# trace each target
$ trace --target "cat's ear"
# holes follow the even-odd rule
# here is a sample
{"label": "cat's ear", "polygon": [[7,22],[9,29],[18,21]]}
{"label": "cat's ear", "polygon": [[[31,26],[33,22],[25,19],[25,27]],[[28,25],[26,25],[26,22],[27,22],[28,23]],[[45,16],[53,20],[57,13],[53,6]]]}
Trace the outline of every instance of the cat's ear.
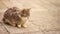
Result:
{"label": "cat's ear", "polygon": [[27,8],[29,9],[23,9],[22,12],[27,12],[28,11],[29,12],[31,8]]}
{"label": "cat's ear", "polygon": [[29,11],[32,9],[30,8],[26,9]]}
{"label": "cat's ear", "polygon": [[20,12],[23,13],[27,12],[26,11],[26,9],[24,9]]}

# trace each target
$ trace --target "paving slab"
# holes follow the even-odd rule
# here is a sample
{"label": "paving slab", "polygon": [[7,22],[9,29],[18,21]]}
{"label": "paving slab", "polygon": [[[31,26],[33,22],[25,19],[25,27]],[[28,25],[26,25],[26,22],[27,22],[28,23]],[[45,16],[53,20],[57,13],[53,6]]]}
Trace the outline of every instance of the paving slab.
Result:
{"label": "paving slab", "polygon": [[37,27],[37,26],[32,24],[28,24],[28,27],[24,28],[19,28],[8,25],[5,24],[5,26],[9,32],[10,34],[19,33],[26,33],[35,32],[39,31],[39,27]]}
{"label": "paving slab", "polygon": [[[8,7],[12,7],[15,6],[21,8],[26,8],[31,7],[31,13],[30,20],[27,25],[29,26],[26,28],[19,28],[8,25],[4,25],[5,27],[6,29],[7,27],[7,31],[8,30],[10,34],[60,34],[60,30],[59,32],[60,28],[60,0],[56,1],[58,0],[1,0],[0,3],[0,22],[3,16],[2,15],[6,8],[7,10]],[[0,28],[1,28],[1,33],[3,31],[6,31],[2,25]],[[4,32],[1,34],[6,33]],[[30,23],[29,24],[29,22],[30,22]],[[47,30],[47,31],[46,32],[46,30]],[[52,31],[51,32],[51,30],[52,30]]]}
{"label": "paving slab", "polygon": [[0,34],[9,34],[4,26],[0,23]]}
{"label": "paving slab", "polygon": [[43,33],[48,34],[60,34],[60,31],[46,31]]}

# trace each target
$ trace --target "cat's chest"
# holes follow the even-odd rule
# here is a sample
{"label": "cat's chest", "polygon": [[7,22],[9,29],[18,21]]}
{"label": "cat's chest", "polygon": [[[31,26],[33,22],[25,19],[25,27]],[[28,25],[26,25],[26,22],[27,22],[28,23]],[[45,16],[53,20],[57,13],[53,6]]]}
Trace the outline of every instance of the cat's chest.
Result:
{"label": "cat's chest", "polygon": [[27,21],[29,19],[26,17],[22,17],[20,18],[24,21]]}

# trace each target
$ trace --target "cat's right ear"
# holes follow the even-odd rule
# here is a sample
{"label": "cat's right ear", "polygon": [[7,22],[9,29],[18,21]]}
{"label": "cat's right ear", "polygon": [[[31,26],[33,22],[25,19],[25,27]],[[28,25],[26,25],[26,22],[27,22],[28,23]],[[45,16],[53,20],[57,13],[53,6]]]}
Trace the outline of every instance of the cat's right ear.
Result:
{"label": "cat's right ear", "polygon": [[26,9],[29,11],[32,9],[30,8]]}

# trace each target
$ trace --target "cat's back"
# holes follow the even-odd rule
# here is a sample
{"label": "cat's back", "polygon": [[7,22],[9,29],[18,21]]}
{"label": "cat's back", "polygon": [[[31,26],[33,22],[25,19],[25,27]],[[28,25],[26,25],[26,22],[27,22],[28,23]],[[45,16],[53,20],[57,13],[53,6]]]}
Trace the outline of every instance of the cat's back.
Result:
{"label": "cat's back", "polygon": [[10,8],[6,10],[4,14],[4,18],[9,19],[16,19],[18,16],[18,14],[16,10],[18,9],[15,7],[12,8]]}

